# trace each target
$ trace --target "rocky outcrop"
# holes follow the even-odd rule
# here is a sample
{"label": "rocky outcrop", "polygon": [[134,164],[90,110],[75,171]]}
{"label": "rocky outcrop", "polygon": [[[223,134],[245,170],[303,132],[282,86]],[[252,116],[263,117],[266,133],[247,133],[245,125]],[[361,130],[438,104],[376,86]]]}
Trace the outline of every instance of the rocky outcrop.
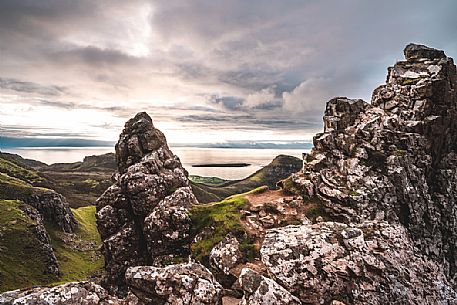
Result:
{"label": "rocky outcrop", "polygon": [[[127,122],[116,147],[118,173],[114,177],[114,184],[97,200],[97,225],[103,241],[106,275],[102,283],[114,297],[95,284],[74,283],[24,294],[12,292],[1,295],[0,300],[10,300],[31,297],[31,302],[13,304],[40,304],[49,299],[79,302],[83,299],[94,300],[83,304],[124,304],[180,304],[220,304],[223,295],[228,300],[246,305],[263,304],[457,304],[457,261],[456,256],[457,222],[457,131],[457,73],[452,59],[445,56],[444,52],[412,43],[405,48],[405,59],[389,69],[387,82],[374,91],[371,104],[342,97],[334,98],[327,103],[324,119],[324,132],[314,136],[315,148],[305,157],[303,170],[281,184],[293,193],[299,191],[302,198],[291,194],[278,198],[280,191],[268,192],[268,205],[252,192],[243,198],[249,201],[249,211],[242,210],[232,218],[240,218],[240,225],[258,238],[252,246],[261,243],[260,261],[244,262],[239,241],[229,235],[212,249],[209,260],[215,275],[238,276],[238,282],[222,287],[211,272],[199,263],[169,264],[187,257],[191,241],[192,223],[189,214],[190,207],[197,203],[179,159],[169,150],[164,135],[154,127],[151,119],[146,113],[140,113]],[[199,237],[210,235],[209,231],[200,232]]]}
{"label": "rocky outcrop", "polygon": [[126,275],[127,282],[132,292],[143,302],[147,304],[192,305],[190,304],[211,305],[220,304],[221,298],[222,287],[214,278],[210,271],[200,264],[194,263],[172,265],[162,268],[147,266],[132,267],[127,270]]}
{"label": "rocky outcrop", "polygon": [[219,243],[211,250],[210,257],[210,263],[213,267],[221,272],[226,275],[230,275],[230,270],[238,263],[242,260],[242,254],[240,250],[240,245],[237,239],[231,236],[227,236],[226,238]]}
{"label": "rocky outcrop", "polygon": [[455,173],[457,168],[457,72],[452,59],[445,56],[444,52],[419,45],[411,44],[404,49],[406,60],[397,63],[389,69],[386,83],[374,90],[371,104],[345,98],[336,98],[328,101],[324,118],[324,132],[313,137],[315,147],[306,158],[303,171],[292,178],[301,189],[304,196],[320,199],[328,212],[338,221],[360,223],[366,220],[386,221],[404,226],[416,247],[443,267],[448,280],[455,286],[457,270],[456,258],[457,232],[457,181]]}
{"label": "rocky outcrop", "polygon": [[210,268],[213,273],[220,284],[221,283],[224,287],[231,287],[236,280],[237,280],[236,267],[240,264],[245,261],[244,256],[240,249],[240,244],[236,237],[232,236],[229,234],[220,242],[213,247],[210,253],[209,258],[209,262]]}
{"label": "rocky outcrop", "polygon": [[34,207],[24,204],[23,203],[20,207],[23,212],[31,219],[34,224],[29,227],[35,236],[39,244],[39,248],[41,249],[41,254],[43,258],[45,258],[46,273],[54,275],[58,275],[60,274],[58,262],[53,249],[51,245],[51,241],[48,233],[43,223],[43,219],[41,215]]}
{"label": "rocky outcrop", "polygon": [[290,292],[297,296],[305,304],[327,304],[335,300],[342,301],[348,304],[390,304],[395,300],[396,304],[453,304],[457,299],[457,294],[449,284],[440,266],[424,255],[417,252],[404,227],[400,224],[390,224],[378,221],[368,221],[361,224],[345,224],[333,222],[326,222],[273,229],[268,231],[261,249],[261,257],[271,276]]}
{"label": "rocky outcrop", "polygon": [[240,305],[299,305],[301,304],[300,300],[274,281],[261,275],[252,269],[244,268],[241,273],[239,280],[240,285],[244,293],[244,295]]}
{"label": "rocky outcrop", "polygon": [[72,212],[68,203],[64,197],[58,193],[51,190],[40,190],[23,199],[25,202],[37,210],[42,215],[44,220],[49,222],[55,225],[59,228],[65,232],[70,233],[74,232],[77,226],[77,222]]}
{"label": "rocky outcrop", "polygon": [[191,222],[188,212],[190,206],[197,202],[190,188],[187,173],[176,156],[169,150],[165,137],[158,129],[154,128],[151,118],[145,113],[140,113],[127,122],[116,146],[116,159],[119,173],[115,177],[115,183],[97,200],[97,225],[103,241],[103,247],[102,251],[105,257],[106,276],[104,282],[105,287],[116,293],[125,294],[126,290],[124,275],[128,267],[146,265],[160,266],[164,263],[172,261],[177,257],[186,257],[189,253],[188,245]]}
{"label": "rocky outcrop", "polygon": [[124,299],[119,299],[109,295],[107,291],[99,285],[89,282],[81,282],[79,283],[70,283],[50,288],[36,288],[31,290],[23,291],[18,290],[5,293],[0,295],[0,304],[11,305],[76,305],[74,304],[83,305],[140,305],[136,297],[131,295]]}

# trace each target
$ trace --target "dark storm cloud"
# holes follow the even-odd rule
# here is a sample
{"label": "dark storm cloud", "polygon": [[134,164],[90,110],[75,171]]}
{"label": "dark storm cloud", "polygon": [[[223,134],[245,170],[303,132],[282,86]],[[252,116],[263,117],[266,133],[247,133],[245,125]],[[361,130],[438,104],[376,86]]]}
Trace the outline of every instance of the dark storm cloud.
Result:
{"label": "dark storm cloud", "polygon": [[[401,59],[403,46],[412,41],[443,49],[451,56],[457,56],[457,21],[455,17],[457,2],[453,0],[427,1],[390,0],[379,2],[360,0],[335,1],[299,0],[269,1],[258,0],[244,1],[181,0],[133,1],[109,0],[5,0],[0,2],[0,94],[16,94],[23,103],[32,107],[52,107],[63,110],[86,109],[109,113],[114,117],[126,118],[143,109],[151,112],[155,118],[182,121],[203,128],[213,128],[216,124],[224,129],[255,128],[290,130],[297,133],[318,128],[326,101],[335,96],[361,97],[369,100],[372,90],[385,79],[386,67]],[[173,105],[159,101],[168,98],[177,100]],[[2,103],[14,103],[18,101],[4,97]],[[0,116],[8,116],[6,112],[0,109]],[[112,126],[105,122],[96,126]]]}

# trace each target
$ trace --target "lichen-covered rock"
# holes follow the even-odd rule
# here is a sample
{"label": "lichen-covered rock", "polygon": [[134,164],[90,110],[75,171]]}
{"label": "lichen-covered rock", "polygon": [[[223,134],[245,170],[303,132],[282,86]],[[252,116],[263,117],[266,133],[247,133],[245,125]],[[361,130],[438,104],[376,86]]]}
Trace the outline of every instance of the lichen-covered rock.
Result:
{"label": "lichen-covered rock", "polygon": [[74,232],[77,226],[77,222],[73,214],[67,201],[63,196],[56,192],[51,190],[42,191],[36,192],[29,197],[25,198],[24,201],[39,211],[42,216],[44,220],[48,221],[54,224],[58,227],[65,232],[70,233]]}
{"label": "lichen-covered rock", "polygon": [[317,197],[322,201],[326,211],[336,219],[345,222],[361,222],[365,220],[383,220],[394,223],[400,223],[406,227],[415,244],[422,252],[444,266],[444,272],[453,286],[457,285],[457,177],[455,173],[457,169],[457,75],[453,59],[445,56],[444,52],[419,45],[411,44],[405,48],[406,61],[400,61],[388,70],[387,83],[374,90],[371,104],[345,98],[335,98],[328,102],[324,118],[325,132],[314,136],[315,147],[306,159],[303,171],[293,176],[292,180],[302,190],[304,197]]}
{"label": "lichen-covered rock", "polygon": [[20,206],[20,207],[23,212],[35,223],[31,226],[31,230],[36,237],[43,256],[41,257],[45,257],[46,273],[54,275],[59,275],[60,273],[58,262],[53,249],[51,245],[51,241],[48,233],[44,225],[42,216],[34,207],[24,204]]}
{"label": "lichen-covered rock", "polygon": [[197,203],[197,201],[190,187],[181,187],[175,191],[172,195],[168,196],[158,204],[144,220],[144,227],[145,237],[148,243],[148,248],[155,261],[152,263],[160,264],[161,258],[163,256],[167,257],[167,254],[176,253],[176,250],[183,246],[183,241],[189,240],[192,223],[188,212],[191,205]]}
{"label": "lichen-covered rock", "polygon": [[299,305],[301,304],[300,300],[274,281],[261,275],[249,268],[244,268],[241,273],[239,280],[240,285],[244,293],[244,295],[240,305]]}
{"label": "lichen-covered rock", "polygon": [[125,275],[130,289],[141,301],[147,304],[168,305],[220,305],[222,288],[209,271],[202,265],[194,263],[171,265],[163,268],[150,266],[142,266],[132,267],[128,269]]}
{"label": "lichen-covered rock", "polygon": [[229,234],[220,242],[213,247],[209,256],[209,265],[218,282],[225,288],[230,289],[237,280],[240,270],[238,266],[245,261],[244,256],[240,249],[240,244],[236,237]]}
{"label": "lichen-covered rock", "polygon": [[229,235],[212,249],[210,253],[210,264],[216,269],[220,271],[226,275],[230,275],[230,270],[239,263],[242,259],[242,254],[239,247],[240,245],[238,241],[235,237]]}
{"label": "lichen-covered rock", "polygon": [[453,290],[445,276],[441,266],[416,250],[405,228],[400,224],[390,224],[379,221],[368,221],[361,224],[348,225],[334,222],[325,222],[273,229],[268,231],[261,249],[261,258],[273,279],[306,304],[317,304],[328,303],[334,300],[341,300],[349,304],[390,304],[395,300],[396,304],[455,304],[457,300],[457,293]]}
{"label": "lichen-covered rock", "polygon": [[114,176],[115,182],[97,201],[97,224],[103,243],[102,251],[105,257],[105,263],[106,275],[102,284],[111,291],[125,296],[127,290],[124,274],[128,267],[143,265],[153,265],[160,266],[164,263],[168,263],[173,257],[186,257],[189,253],[189,245],[191,222],[188,211],[191,205],[198,202],[190,189],[186,170],[182,167],[178,157],[173,154],[169,149],[164,135],[154,127],[151,118],[145,113],[140,113],[127,122],[116,146],[116,157],[119,174]]}
{"label": "lichen-covered rock", "polygon": [[70,283],[50,288],[37,288],[26,291],[17,290],[0,294],[0,304],[9,305],[95,305],[135,305],[139,304],[137,299],[135,296],[131,295],[124,299],[119,299],[109,295],[107,291],[99,285],[89,282],[81,282],[79,283]]}

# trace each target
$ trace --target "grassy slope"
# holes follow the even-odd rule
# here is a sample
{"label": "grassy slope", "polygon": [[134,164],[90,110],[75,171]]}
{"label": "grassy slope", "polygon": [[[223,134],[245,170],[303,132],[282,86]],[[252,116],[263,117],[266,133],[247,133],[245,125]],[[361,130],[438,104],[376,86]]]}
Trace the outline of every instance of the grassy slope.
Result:
{"label": "grassy slope", "polygon": [[93,204],[100,195],[112,184],[111,177],[112,173],[98,172],[60,172],[46,171],[40,173],[45,177],[52,182],[52,189],[66,197],[71,207],[77,208],[78,207],[87,206]]}
{"label": "grassy slope", "polygon": [[45,258],[40,253],[38,242],[29,227],[34,222],[19,209],[21,201],[5,200],[0,200],[0,292],[20,288],[30,287],[34,285],[51,285],[69,281],[84,280],[96,273],[103,267],[103,258],[96,250],[100,243],[100,239],[95,222],[95,207],[91,206],[72,210],[80,225],[75,235],[71,235],[63,233],[49,225],[47,226],[55,253],[59,262],[59,266],[62,273],[60,277],[44,274],[45,268]]}
{"label": "grassy slope", "polygon": [[7,174],[8,176],[16,178],[27,182],[33,184],[37,184],[41,183],[45,180],[37,174],[39,173],[34,170],[24,167],[12,162],[5,159],[0,158],[0,172]]}
{"label": "grassy slope", "polygon": [[48,165],[44,163],[36,160],[26,159],[20,156],[20,155],[2,152],[0,152],[0,158],[11,162],[22,167],[24,167],[30,169],[34,169],[39,168],[44,166]]}
{"label": "grassy slope", "polygon": [[213,186],[217,186],[230,182],[229,180],[225,180],[218,177],[206,177],[194,175],[190,175],[189,178],[190,181],[194,183],[204,184]]}
{"label": "grassy slope", "polygon": [[196,205],[191,209],[191,218],[193,222],[195,233],[207,232],[200,241],[194,242],[191,246],[192,256],[202,263],[207,264],[209,255],[212,248],[218,243],[224,239],[226,235],[230,233],[241,240],[240,248],[244,252],[245,256],[248,260],[256,256],[256,251],[253,242],[243,228],[240,222],[241,215],[240,210],[250,202],[244,197],[248,194],[265,191],[267,187],[263,186],[245,193],[231,196],[219,202]]}
{"label": "grassy slope", "polygon": [[[102,268],[103,264],[103,259],[97,250],[101,243],[95,220],[95,206],[89,206],[72,210],[80,226],[74,234],[67,234],[60,231],[51,224],[45,224],[51,239],[52,245],[58,260],[61,273],[60,277],[44,274],[46,258],[40,254],[39,244],[31,229],[33,222],[19,207],[26,198],[38,192],[50,191],[33,185],[49,181],[40,176],[36,171],[20,163],[20,159],[6,160],[2,158],[3,153],[0,157],[0,291],[29,287],[35,285],[42,285],[86,279]],[[85,183],[92,185],[96,182],[90,180]]]}
{"label": "grassy slope", "polygon": [[35,285],[49,283],[58,279],[54,276],[45,274],[45,260],[38,246],[39,243],[29,227],[34,222],[26,215],[25,215],[19,207],[22,203],[18,201],[8,200],[0,200],[0,292]]}
{"label": "grassy slope", "polygon": [[101,270],[104,263],[103,258],[97,250],[101,243],[100,237],[97,230],[95,219],[95,206],[88,206],[72,210],[79,224],[78,228],[74,235],[66,234],[50,226],[46,226],[51,238],[53,247],[58,260],[61,273],[61,276],[58,281],[63,282],[82,280],[89,278]]}

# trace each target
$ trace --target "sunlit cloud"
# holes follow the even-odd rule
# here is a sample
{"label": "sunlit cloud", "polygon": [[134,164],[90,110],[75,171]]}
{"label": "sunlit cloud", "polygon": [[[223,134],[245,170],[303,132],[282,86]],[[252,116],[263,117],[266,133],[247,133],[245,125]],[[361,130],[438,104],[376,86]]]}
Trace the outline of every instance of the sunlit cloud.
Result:
{"label": "sunlit cloud", "polygon": [[323,127],[321,117],[326,101],[335,96],[347,96],[369,100],[372,89],[385,80],[386,67],[402,58],[401,49],[412,41],[444,49],[449,56],[457,55],[456,18],[457,3],[452,0],[442,0],[439,4],[423,0],[414,2],[390,0],[376,3],[363,0],[336,1],[305,1],[297,0],[275,1],[245,0],[223,1],[114,0],[42,1],[6,0],[0,2],[0,135],[16,136],[65,138],[73,137],[98,140],[115,141],[125,121],[139,111],[147,111],[152,117],[156,126],[162,129],[172,143],[192,143],[254,140],[259,141],[308,140]]}

